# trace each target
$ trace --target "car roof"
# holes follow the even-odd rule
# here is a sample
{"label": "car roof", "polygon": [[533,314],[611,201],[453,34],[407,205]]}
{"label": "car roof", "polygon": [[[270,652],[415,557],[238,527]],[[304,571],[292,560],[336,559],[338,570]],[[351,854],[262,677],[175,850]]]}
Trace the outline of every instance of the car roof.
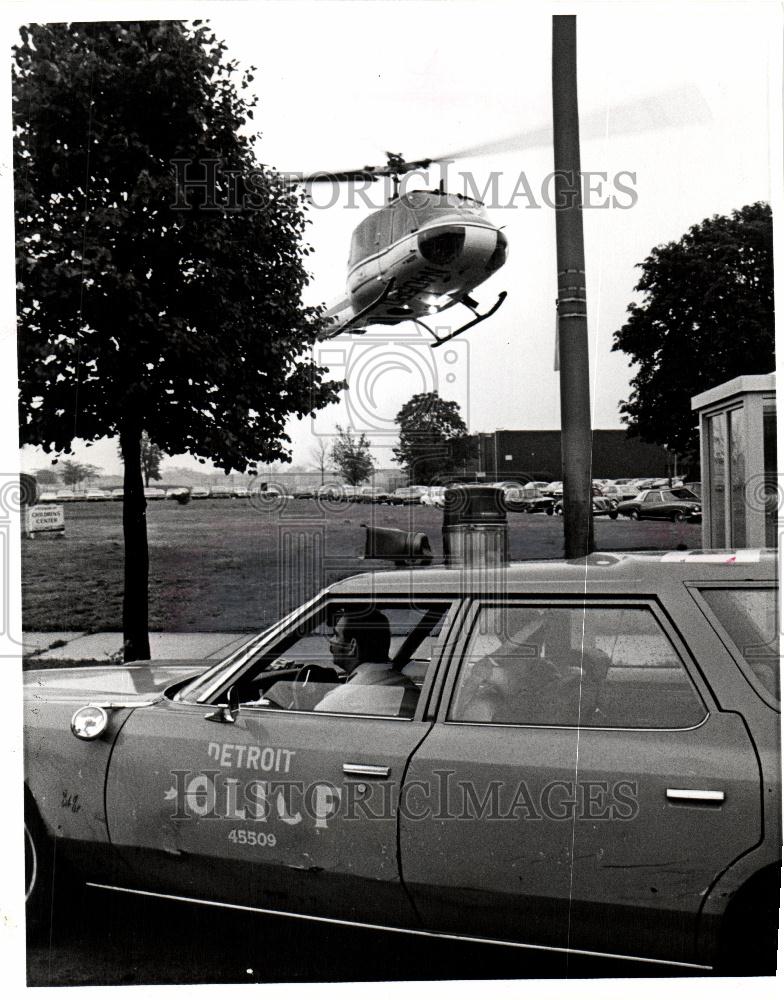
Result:
{"label": "car roof", "polygon": [[502,567],[488,566],[470,570],[462,566],[381,570],[346,578],[328,587],[331,595],[355,595],[366,591],[376,593],[440,593],[455,594],[502,589],[511,593],[523,590],[530,584],[552,584],[574,586],[644,583],[646,591],[678,581],[697,580],[704,581],[775,580],[777,575],[776,550],[754,549],[721,550],[689,550],[612,553],[594,553],[586,560],[552,560],[511,562]]}

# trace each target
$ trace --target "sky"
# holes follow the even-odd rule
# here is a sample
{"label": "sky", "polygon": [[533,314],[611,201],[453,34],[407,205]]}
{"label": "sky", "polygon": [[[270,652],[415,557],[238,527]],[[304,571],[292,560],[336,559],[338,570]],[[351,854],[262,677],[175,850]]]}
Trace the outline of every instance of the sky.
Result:
{"label": "sky", "polygon": [[[483,191],[495,173],[498,193],[488,211],[509,239],[509,262],[473,294],[485,309],[505,290],[509,297],[493,318],[434,352],[409,323],[316,346],[316,357],[350,385],[342,400],[309,420],[289,422],[295,464],[309,466],[318,436],[330,438],[338,424],[369,433],[378,465],[390,466],[395,414],[414,392],[435,390],[459,403],[470,432],[507,428],[550,429],[559,427],[558,373],[554,369],[556,274],[554,211],[542,202],[541,188],[552,168],[550,16],[553,6],[481,2],[281,2],[188,4],[189,16],[208,17],[241,66],[255,65],[260,160],[282,170],[333,170],[384,162],[384,150],[402,152],[407,159],[433,157],[521,132],[539,132],[542,139],[536,147],[484,154],[456,161],[447,169],[448,191]],[[607,174],[591,200],[595,206],[584,211],[593,425],[598,428],[622,427],[617,404],[628,396],[632,371],[625,356],[611,350],[613,332],[623,324],[639,273],[635,268],[657,244],[678,239],[695,222],[771,196],[772,133],[780,12],[775,4],[591,4],[559,9],[578,13],[578,90],[583,123],[582,168]],[[343,295],[351,230],[370,212],[356,195],[328,188],[315,191],[307,238],[312,247],[307,303],[329,302]],[[120,470],[113,441],[76,449],[76,457],[114,473]],[[442,333],[465,320],[459,307],[436,317]],[[47,459],[27,448],[22,463],[29,469]],[[380,183],[368,192],[376,206],[384,202]],[[437,185],[439,172],[432,168],[425,188]],[[195,465],[195,460],[177,456],[171,465]]]}

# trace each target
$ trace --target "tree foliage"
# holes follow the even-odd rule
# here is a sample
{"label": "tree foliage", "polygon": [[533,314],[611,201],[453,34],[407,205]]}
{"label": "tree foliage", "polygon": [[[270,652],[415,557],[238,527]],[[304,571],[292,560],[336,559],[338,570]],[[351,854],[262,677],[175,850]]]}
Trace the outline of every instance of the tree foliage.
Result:
{"label": "tree foliage", "polygon": [[694,455],[699,441],[690,402],[692,396],[740,375],[767,373],[774,368],[774,323],[772,217],[769,205],[760,202],[732,212],[730,216],[714,216],[693,227],[678,241],[656,247],[641,265],[642,277],[634,289],[645,294],[641,304],[630,304],[626,324],[614,334],[613,350],[623,350],[639,368],[631,383],[631,396],[619,407],[630,433],[649,442],[665,445],[681,455]]}
{"label": "tree foliage", "polygon": [[357,436],[352,435],[348,429],[344,430],[341,426],[337,425],[337,436],[328,456],[347,484],[355,486],[367,481],[371,476],[374,466],[374,460],[370,453],[370,445],[364,433]]}
{"label": "tree foliage", "polygon": [[75,486],[79,486],[84,482],[96,478],[101,471],[100,467],[90,464],[84,464],[69,460],[65,460],[61,465],[61,475],[63,484],[68,487]]}
{"label": "tree foliage", "polygon": [[[259,170],[246,127],[256,101],[241,97],[232,79],[238,70],[208,27],[155,21],[138,23],[50,24],[23,28],[16,52],[14,102],[21,421],[22,441],[65,452],[75,437],[94,441],[138,422],[167,454],[191,452],[242,472],[252,462],[287,458],[283,426],[290,413],[304,416],[335,397],[332,384],[320,385],[321,370],[300,356],[319,331],[317,311],[301,307],[300,296],[307,279],[301,258],[304,218],[300,201],[273,172]],[[179,210],[173,159],[192,160],[189,178],[204,176],[204,163],[218,160],[216,204],[230,204],[233,170],[254,178],[257,190],[264,189],[263,206],[237,210],[204,208],[197,190],[187,192],[192,208]],[[242,90],[253,78],[249,72],[238,81]]]}
{"label": "tree foliage", "polygon": [[416,394],[403,406],[395,418],[400,430],[399,444],[393,451],[396,461],[406,469],[410,481],[422,484],[433,483],[454,471],[465,460],[468,449],[467,429],[456,402],[441,399],[437,392]]}
{"label": "tree foliage", "polygon": [[[257,164],[250,130],[256,101],[245,94],[253,77],[226,56],[226,48],[204,23],[150,22],[59,24],[24,26],[14,51],[13,108],[16,210],[20,439],[48,451],[69,452],[73,440],[119,435],[125,461],[126,652],[146,651],[146,532],[139,452],[142,429],[168,454],[190,452],[228,471],[288,457],[284,423],[290,415],[304,417],[337,397],[338,384],[322,381],[323,371],[305,353],[321,329],[319,311],[300,305],[306,282],[303,203],[278,176]],[[190,162],[185,180],[201,179],[213,168],[214,191],[178,190],[175,160]],[[136,620],[135,639],[129,638],[128,619]]]}
{"label": "tree foliage", "polygon": [[41,485],[57,485],[60,481],[58,474],[52,468],[42,468],[34,470],[34,475],[37,481]]}

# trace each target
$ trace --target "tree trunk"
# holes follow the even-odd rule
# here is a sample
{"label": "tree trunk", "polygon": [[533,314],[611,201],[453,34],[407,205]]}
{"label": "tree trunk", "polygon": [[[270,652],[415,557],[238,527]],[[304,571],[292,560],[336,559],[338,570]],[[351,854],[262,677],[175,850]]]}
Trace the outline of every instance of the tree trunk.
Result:
{"label": "tree trunk", "polygon": [[123,528],[124,544],[123,654],[125,662],[150,659],[148,627],[148,551],[146,517],[146,503],[143,483],[141,457],[141,427],[128,424],[121,430],[120,443],[124,466]]}

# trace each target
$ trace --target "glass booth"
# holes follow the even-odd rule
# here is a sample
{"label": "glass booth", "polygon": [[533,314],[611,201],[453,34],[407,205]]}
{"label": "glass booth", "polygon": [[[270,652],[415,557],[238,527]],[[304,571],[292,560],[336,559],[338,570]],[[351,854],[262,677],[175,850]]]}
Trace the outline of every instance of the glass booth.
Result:
{"label": "glass booth", "polygon": [[699,419],[702,480],[703,546],[707,548],[776,547],[777,541],[778,492],[777,483],[775,373],[738,377],[692,398],[692,410],[697,412]]}

